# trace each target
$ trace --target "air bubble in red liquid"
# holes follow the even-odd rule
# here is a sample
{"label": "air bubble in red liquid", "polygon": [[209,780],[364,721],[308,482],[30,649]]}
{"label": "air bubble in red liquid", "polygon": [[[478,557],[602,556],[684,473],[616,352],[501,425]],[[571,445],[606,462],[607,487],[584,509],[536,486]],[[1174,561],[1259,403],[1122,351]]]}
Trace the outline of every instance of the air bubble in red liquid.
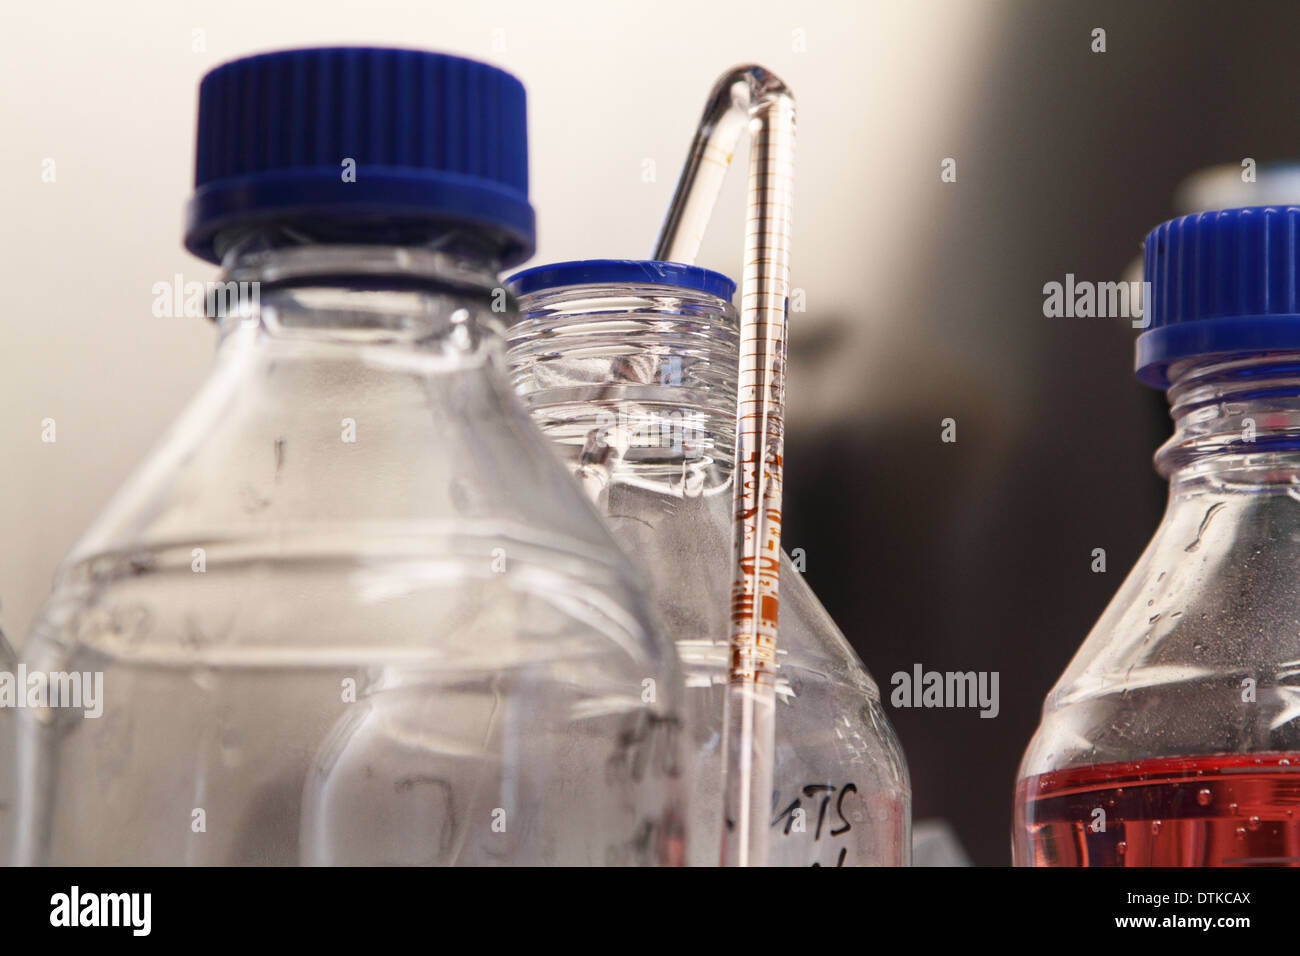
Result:
{"label": "air bubble in red liquid", "polygon": [[[1013,851],[1016,864],[1053,866],[1205,866],[1300,865],[1300,821],[1294,818],[1294,807],[1300,806],[1300,753],[1166,758],[1095,765],[1051,772],[1022,780],[1017,790]],[[1093,830],[1094,808],[1108,807],[1105,831]]]}

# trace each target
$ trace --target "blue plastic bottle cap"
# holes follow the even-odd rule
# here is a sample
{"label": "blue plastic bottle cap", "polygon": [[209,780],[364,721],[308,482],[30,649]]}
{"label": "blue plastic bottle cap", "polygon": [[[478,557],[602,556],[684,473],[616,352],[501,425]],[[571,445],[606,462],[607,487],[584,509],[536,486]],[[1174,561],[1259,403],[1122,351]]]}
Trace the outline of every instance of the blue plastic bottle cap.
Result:
{"label": "blue plastic bottle cap", "polygon": [[1149,327],[1137,340],[1135,369],[1141,382],[1159,388],[1168,388],[1167,368],[1171,362],[1194,356],[1300,350],[1300,207],[1288,205],[1237,208],[1193,214],[1166,222],[1152,231],[1145,240],[1144,279],[1150,283],[1150,298],[1146,305]]}
{"label": "blue plastic bottle cap", "polygon": [[528,199],[525,91],[519,80],[501,70],[469,59],[427,52],[370,48],[325,48],[284,51],[238,59],[209,71],[200,85],[194,195],[188,206],[185,243],[190,251],[212,262],[219,261],[212,241],[224,229],[252,221],[321,221],[344,227],[351,223],[398,228],[428,224],[478,227],[498,246],[503,266],[514,266],[531,256],[535,243],[534,213]]}
{"label": "blue plastic bottle cap", "polygon": [[510,276],[505,287],[517,296],[563,287],[588,285],[623,284],[663,286],[702,292],[730,302],[737,284],[723,274],[696,266],[679,263],[644,260],[597,259],[562,262],[533,267]]}

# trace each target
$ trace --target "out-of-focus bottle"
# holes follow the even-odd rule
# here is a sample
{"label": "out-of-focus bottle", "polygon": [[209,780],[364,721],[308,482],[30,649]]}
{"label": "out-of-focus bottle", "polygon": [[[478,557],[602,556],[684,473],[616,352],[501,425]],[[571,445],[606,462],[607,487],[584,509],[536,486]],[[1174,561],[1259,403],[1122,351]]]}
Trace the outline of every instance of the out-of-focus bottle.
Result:
{"label": "out-of-focus bottle", "polygon": [[237,60],[208,74],[200,89],[196,184],[185,242],[193,252],[220,265],[234,308],[222,308],[216,368],[179,421],[67,559],[24,655],[30,671],[102,673],[103,716],[55,707],[19,711],[19,861],[85,864],[410,863],[672,863],[683,855],[674,736],[681,682],[672,647],[650,633],[646,603],[614,541],[513,394],[504,373],[501,332],[508,315],[496,273],[531,252],[534,220],[527,198],[524,89],[510,74],[469,60],[409,51],[321,48]]}
{"label": "out-of-focus bottle", "polygon": [[[738,322],[731,300],[735,283],[718,273],[679,264],[599,259],[538,267],[513,276],[507,284],[519,297],[519,320],[508,332],[510,370],[515,388],[650,581],[656,610],[676,644],[686,673],[692,788],[690,861],[697,865],[717,865],[722,810],[720,745],[728,652],[732,541],[732,490],[737,398]],[[871,677],[787,556],[782,556],[780,591],[780,678],[770,860],[774,865],[901,865],[910,857],[910,787],[905,763]]]}
{"label": "out-of-focus bottle", "polygon": [[1017,864],[1071,866],[1300,864],[1300,468],[1300,206],[1231,209],[1185,216],[1159,226],[1145,240],[1148,328],[1137,340],[1137,374],[1144,383],[1167,390],[1175,432],[1155,455],[1156,468],[1169,482],[1168,508],[1151,542],[1045,702],[1042,721],[1023,759],[1015,800],[1013,855]]}

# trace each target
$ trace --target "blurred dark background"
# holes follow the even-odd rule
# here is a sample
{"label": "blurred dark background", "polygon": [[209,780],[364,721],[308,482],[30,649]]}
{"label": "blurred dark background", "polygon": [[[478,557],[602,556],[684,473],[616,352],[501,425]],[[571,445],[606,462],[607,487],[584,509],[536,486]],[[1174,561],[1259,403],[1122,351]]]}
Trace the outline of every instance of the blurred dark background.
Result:
{"label": "blurred dark background", "polygon": [[[1121,280],[1147,230],[1178,212],[1176,185],[1203,166],[1300,159],[1295,58],[1282,48],[1300,25],[1296,4],[1099,3],[1074,5],[1025,2],[1006,6],[979,90],[977,132],[958,159],[958,183],[937,189],[943,198],[915,246],[902,310],[875,318],[906,329],[896,353],[872,363],[873,394],[899,393],[884,415],[864,404],[853,419],[792,430],[788,443],[786,545],[808,549],[807,578],[852,639],[888,699],[890,675],[922,663],[927,669],[1000,671],[1001,714],[991,721],[972,712],[888,708],[910,763],[917,819],[947,818],[976,864],[1008,863],[1012,789],[1020,756],[1036,725],[1042,700],[1148,540],[1163,509],[1165,487],[1150,467],[1151,454],[1170,429],[1164,397],[1137,385],[1132,375],[1133,328],[1121,319],[1043,317],[1043,284],[1071,274],[1096,281]],[[833,333],[795,340],[795,380],[841,346]],[[1107,29],[1107,53],[1093,54],[1086,39],[1095,25]],[[1230,195],[1252,188],[1231,168],[1219,179]],[[957,442],[940,442],[940,420],[957,420]],[[1094,548],[1106,549],[1107,573],[1091,572]]]}

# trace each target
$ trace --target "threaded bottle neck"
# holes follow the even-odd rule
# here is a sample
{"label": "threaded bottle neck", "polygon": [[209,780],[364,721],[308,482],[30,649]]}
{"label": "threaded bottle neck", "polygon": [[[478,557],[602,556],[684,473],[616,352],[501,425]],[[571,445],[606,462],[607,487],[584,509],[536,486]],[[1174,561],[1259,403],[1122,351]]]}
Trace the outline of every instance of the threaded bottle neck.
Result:
{"label": "threaded bottle neck", "polygon": [[657,286],[616,285],[568,287],[531,293],[519,300],[519,319],[508,332],[508,364],[513,386],[544,433],[555,442],[572,469],[595,491],[614,479],[646,484],[671,493],[700,494],[728,487],[734,456],[738,345],[737,316],[729,302],[703,292]]}
{"label": "threaded bottle neck", "polygon": [[1170,367],[1168,397],[1176,432],[1155,454],[1157,471],[1177,487],[1204,481],[1289,488],[1300,484],[1300,353],[1230,355],[1186,360]]}
{"label": "threaded bottle neck", "polygon": [[496,278],[497,262],[469,244],[444,245],[444,237],[411,237],[410,243],[364,242],[309,237],[270,228],[249,234],[225,254],[221,279],[208,292],[208,314],[220,322],[223,341],[256,335],[257,340],[377,347],[384,346],[453,359],[500,349],[510,302]]}

